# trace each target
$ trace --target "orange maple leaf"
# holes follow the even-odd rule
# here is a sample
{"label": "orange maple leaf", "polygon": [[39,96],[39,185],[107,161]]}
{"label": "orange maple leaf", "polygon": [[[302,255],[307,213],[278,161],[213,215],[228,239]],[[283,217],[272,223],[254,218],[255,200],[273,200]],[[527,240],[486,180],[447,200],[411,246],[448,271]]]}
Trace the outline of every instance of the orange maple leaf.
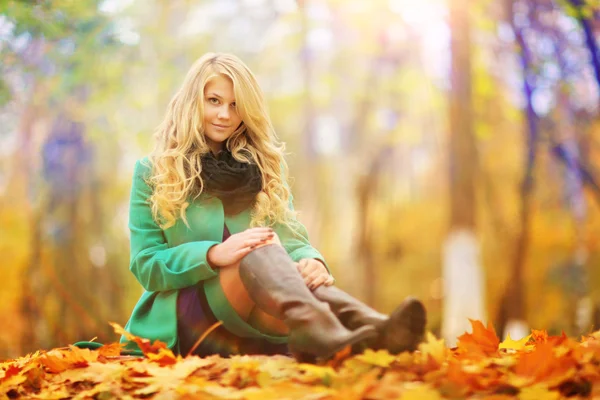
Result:
{"label": "orange maple leaf", "polygon": [[50,372],[59,373],[71,368],[83,368],[88,366],[90,361],[91,362],[97,361],[99,355],[97,351],[92,351],[88,349],[83,349],[70,345],[68,350],[64,349],[54,349],[39,358],[40,363],[46,367]]}
{"label": "orange maple leaf", "polygon": [[99,355],[105,357],[116,357],[120,356],[121,351],[125,345],[124,343],[120,343],[116,343],[106,344],[99,348],[98,351]]}
{"label": "orange maple leaf", "polygon": [[118,324],[113,322],[108,322],[113,328],[116,333],[125,336],[127,340],[135,342],[143,353],[146,355],[150,353],[157,354],[163,349],[167,349],[167,344],[156,339],[153,343],[148,339],[139,337],[132,334],[128,332]]}
{"label": "orange maple leaf", "polygon": [[548,335],[546,331],[544,330],[538,330],[532,329],[531,339],[536,343],[546,343],[548,339]]}
{"label": "orange maple leaf", "polygon": [[491,323],[489,323],[487,328],[479,321],[469,319],[474,333],[466,333],[458,337],[458,348],[463,354],[465,353],[471,355],[489,355],[495,353],[498,349],[500,342]]}
{"label": "orange maple leaf", "polygon": [[14,363],[10,365],[4,370],[0,370],[0,382],[1,382],[9,378],[18,374],[19,374],[22,369],[22,367],[17,365]]}
{"label": "orange maple leaf", "polygon": [[551,336],[547,338],[547,343],[549,343],[553,345],[554,346],[558,346],[569,340],[569,339],[565,333],[564,330],[560,336]]}
{"label": "orange maple leaf", "polygon": [[552,380],[555,383],[560,382],[564,376],[565,380],[576,366],[575,360],[571,357],[556,357],[555,345],[548,343],[541,343],[536,346],[535,350],[529,353],[522,353],[514,370],[517,375],[533,378],[537,382],[548,381]]}
{"label": "orange maple leaf", "polygon": [[181,357],[176,357],[173,352],[169,349],[164,348],[155,353],[150,353],[146,354],[148,358],[152,361],[157,363],[162,366],[171,365],[176,364]]}

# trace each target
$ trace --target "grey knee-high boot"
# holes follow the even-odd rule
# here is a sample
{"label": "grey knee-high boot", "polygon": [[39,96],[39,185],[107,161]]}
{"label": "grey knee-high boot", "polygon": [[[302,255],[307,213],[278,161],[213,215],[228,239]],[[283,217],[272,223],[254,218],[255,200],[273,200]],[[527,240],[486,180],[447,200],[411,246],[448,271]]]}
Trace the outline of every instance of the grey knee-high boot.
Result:
{"label": "grey knee-high boot", "polygon": [[357,329],[364,325],[377,327],[378,335],[375,339],[367,342],[366,346],[376,349],[386,349],[394,355],[405,351],[413,351],[423,339],[426,323],[426,309],[420,301],[412,297],[406,298],[402,304],[389,316],[380,313],[335,286],[322,286],[312,292],[316,298],[329,304],[333,312],[348,329]]}
{"label": "grey knee-high boot", "polygon": [[241,279],[252,300],[266,313],[276,318],[282,319],[289,329],[289,349],[297,358],[308,359],[312,357],[327,359],[345,347],[377,336],[376,329],[367,323],[352,331],[343,326],[331,310],[328,304],[318,300],[306,286],[293,261],[281,246],[273,244],[257,248],[242,259],[239,269]]}

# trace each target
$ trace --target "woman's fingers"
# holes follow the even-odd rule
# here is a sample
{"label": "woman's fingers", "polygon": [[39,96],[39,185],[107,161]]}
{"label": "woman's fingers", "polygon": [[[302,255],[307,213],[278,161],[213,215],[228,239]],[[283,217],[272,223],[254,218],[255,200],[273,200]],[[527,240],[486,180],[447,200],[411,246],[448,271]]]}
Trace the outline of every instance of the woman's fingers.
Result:
{"label": "woman's fingers", "polygon": [[309,268],[307,268],[307,260],[303,259],[296,263],[296,265],[298,270],[305,282],[308,283],[307,279],[310,274],[311,274],[312,270]]}
{"label": "woman's fingers", "polygon": [[[298,263],[298,267],[301,272],[307,269],[307,267],[309,267],[308,259],[301,259]],[[311,270],[310,270],[305,271],[310,274]]]}
{"label": "woman's fingers", "polygon": [[314,271],[312,271],[307,274],[305,278],[305,282],[308,287],[311,288],[317,280],[322,274],[322,272],[318,270]]}
{"label": "woman's fingers", "polygon": [[310,288],[308,289],[314,290],[321,286],[321,285],[325,284],[328,278],[329,277],[323,274],[320,274],[314,279],[308,287]]}
{"label": "woman's fingers", "polygon": [[241,248],[245,248],[249,247],[253,248],[265,242],[266,241],[261,238],[255,238],[251,239],[248,239],[243,242],[240,247]]}
{"label": "woman's fingers", "polygon": [[270,231],[266,231],[263,230],[259,231],[247,231],[243,232],[242,237],[245,240],[254,239],[258,239],[264,241],[270,240],[270,239],[274,238],[274,233]]}
{"label": "woman's fingers", "polygon": [[274,232],[272,228],[264,227],[258,227],[256,228],[250,228],[240,233],[245,234],[259,234],[270,233]]}

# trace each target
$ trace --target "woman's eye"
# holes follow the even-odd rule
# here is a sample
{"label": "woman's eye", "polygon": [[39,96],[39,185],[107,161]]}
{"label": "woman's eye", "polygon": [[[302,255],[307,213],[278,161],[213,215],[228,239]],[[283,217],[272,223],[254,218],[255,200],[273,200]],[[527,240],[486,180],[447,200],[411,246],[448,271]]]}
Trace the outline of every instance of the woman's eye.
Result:
{"label": "woman's eye", "polygon": [[218,104],[219,102],[217,98],[211,97],[213,98],[209,98],[208,101],[212,104]]}
{"label": "woman's eye", "polygon": [[236,107],[236,103],[234,102],[235,103],[231,103],[231,107],[234,108]]}

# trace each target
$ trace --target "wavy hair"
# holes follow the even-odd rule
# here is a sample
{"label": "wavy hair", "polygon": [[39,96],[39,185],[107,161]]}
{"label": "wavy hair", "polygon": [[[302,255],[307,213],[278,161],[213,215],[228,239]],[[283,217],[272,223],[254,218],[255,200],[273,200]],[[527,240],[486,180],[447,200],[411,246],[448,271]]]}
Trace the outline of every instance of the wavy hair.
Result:
{"label": "wavy hair", "polygon": [[290,224],[295,214],[289,206],[290,191],[286,183],[288,169],[284,157],[284,145],[278,140],[268,114],[263,94],[254,75],[246,65],[234,55],[219,53],[207,53],[195,62],[186,75],[182,85],[170,101],[164,118],[155,131],[156,145],[149,157],[152,169],[148,182],[153,189],[150,201],[153,217],[164,230],[173,226],[179,217],[189,226],[185,213],[190,201],[201,195],[203,188],[201,176],[201,157],[210,151],[205,139],[203,121],[205,87],[212,78],[221,75],[230,79],[233,85],[237,111],[243,122],[226,142],[226,147],[237,161],[256,163],[261,173],[263,189],[257,195],[251,218],[251,226],[269,226],[278,223]]}

